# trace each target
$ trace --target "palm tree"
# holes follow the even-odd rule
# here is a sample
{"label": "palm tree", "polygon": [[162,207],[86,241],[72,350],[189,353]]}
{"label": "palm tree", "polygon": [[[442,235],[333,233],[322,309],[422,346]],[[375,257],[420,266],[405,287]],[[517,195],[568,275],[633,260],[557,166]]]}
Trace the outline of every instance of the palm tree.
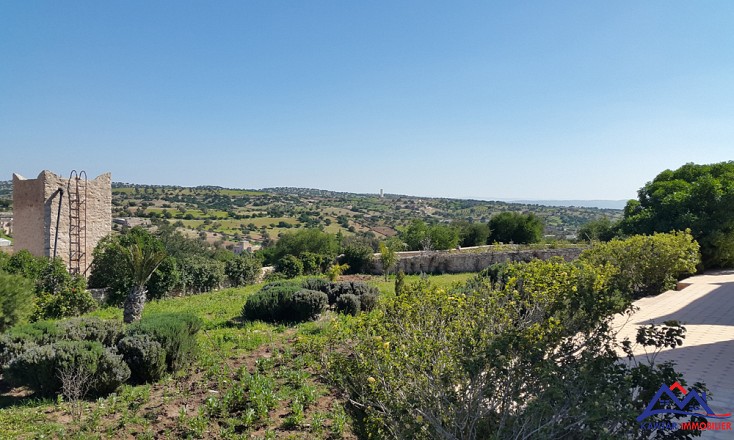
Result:
{"label": "palm tree", "polygon": [[166,252],[151,245],[146,245],[140,237],[136,237],[134,242],[126,246],[118,245],[121,255],[123,256],[132,276],[133,284],[124,304],[124,323],[130,323],[141,319],[147,293],[146,284],[154,272],[166,257]]}

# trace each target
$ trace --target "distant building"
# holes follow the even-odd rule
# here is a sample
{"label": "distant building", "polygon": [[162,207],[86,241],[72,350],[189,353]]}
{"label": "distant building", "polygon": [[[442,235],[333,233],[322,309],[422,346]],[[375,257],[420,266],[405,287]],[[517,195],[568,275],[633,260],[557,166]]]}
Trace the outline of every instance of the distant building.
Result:
{"label": "distant building", "polygon": [[244,252],[253,252],[260,249],[262,246],[251,244],[248,240],[244,240],[234,245],[233,251],[236,255],[240,255]]}
{"label": "distant building", "polygon": [[66,179],[49,171],[42,171],[36,179],[27,179],[17,174],[13,174],[13,234],[15,251],[25,249],[37,256],[49,257],[58,256],[68,265],[70,273],[86,275],[92,261],[94,249],[97,243],[111,231],[111,173],[105,173],[92,180],[87,180],[85,172],[78,173],[72,172],[70,178]]}
{"label": "distant building", "polygon": [[380,189],[380,198],[384,198],[384,193],[383,189]]}

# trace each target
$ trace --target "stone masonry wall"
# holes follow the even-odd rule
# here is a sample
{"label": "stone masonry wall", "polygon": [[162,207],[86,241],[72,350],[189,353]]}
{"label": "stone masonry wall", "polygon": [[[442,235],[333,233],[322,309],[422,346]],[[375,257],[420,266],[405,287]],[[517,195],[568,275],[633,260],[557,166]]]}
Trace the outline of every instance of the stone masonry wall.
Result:
{"label": "stone masonry wall", "polygon": [[[576,260],[584,249],[580,248],[559,248],[557,249],[542,249],[503,251],[471,252],[457,252],[443,251],[398,253],[399,258],[395,268],[396,272],[400,270],[407,274],[430,273],[453,273],[478,272],[496,263],[506,262],[529,261],[533,259],[548,259],[552,257],[560,257],[567,261]],[[383,269],[379,258],[379,254],[375,254],[372,274],[383,274]]]}
{"label": "stone masonry wall", "polygon": [[[26,179],[17,174],[13,174],[14,250],[26,249],[36,256],[53,257],[58,207],[61,200],[61,213],[59,219],[59,230],[56,254],[68,264],[71,255],[70,236],[71,223],[70,214],[69,180],[48,171],[42,171],[36,179]],[[111,173],[105,173],[92,180],[86,180],[86,245],[82,235],[82,250],[87,258],[82,259],[82,272],[86,272],[92,261],[92,252],[98,241],[111,231]],[[85,182],[80,180],[80,196],[85,197]],[[63,189],[63,196],[56,191]],[[72,190],[76,184],[72,179]],[[80,214],[84,217],[83,209]]]}

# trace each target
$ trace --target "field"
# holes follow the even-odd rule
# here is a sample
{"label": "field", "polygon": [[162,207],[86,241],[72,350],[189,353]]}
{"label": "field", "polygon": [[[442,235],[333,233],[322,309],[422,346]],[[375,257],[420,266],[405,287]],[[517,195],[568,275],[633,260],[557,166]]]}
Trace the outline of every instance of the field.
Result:
{"label": "field", "polygon": [[[150,302],[146,305],[145,315],[185,311],[194,313],[205,322],[198,338],[200,351],[196,364],[183,373],[167,377],[159,383],[137,386],[124,385],[114,394],[100,400],[83,402],[80,418],[73,416],[75,406],[70,401],[34,399],[25,389],[0,389],[0,438],[292,438],[296,439],[355,438],[341,398],[325,381],[320,356],[325,332],[333,320],[348,319],[328,311],[317,321],[289,326],[240,321],[239,315],[248,296],[261,286],[256,286]],[[229,391],[245,384],[251,388],[258,386],[259,394],[251,392],[247,408],[238,414],[223,414],[218,411],[218,403]],[[385,281],[380,277],[360,276],[389,296],[394,291],[394,280]],[[471,274],[431,276],[434,283],[444,287],[466,280]],[[90,314],[104,319],[121,319],[122,313],[119,308],[103,308]],[[418,276],[407,276],[407,282],[416,281]]]}

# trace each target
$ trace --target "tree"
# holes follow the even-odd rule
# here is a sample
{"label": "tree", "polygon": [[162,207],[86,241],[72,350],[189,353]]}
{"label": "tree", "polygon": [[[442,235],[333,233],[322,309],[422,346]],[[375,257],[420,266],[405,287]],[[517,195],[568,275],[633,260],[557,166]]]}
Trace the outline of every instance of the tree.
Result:
{"label": "tree", "polygon": [[429,236],[428,231],[428,227],[425,222],[419,219],[413,219],[406,229],[400,232],[400,237],[407,245],[409,250],[422,250]]}
{"label": "tree", "polygon": [[458,230],[459,236],[459,242],[462,247],[469,247],[486,245],[490,234],[490,230],[488,225],[483,223],[474,223],[464,220],[452,222],[452,226]]}
{"label": "tree", "polygon": [[459,233],[457,229],[448,225],[442,224],[427,225],[425,222],[419,219],[414,219],[400,235],[402,240],[407,244],[409,249],[414,250],[431,250],[436,249],[441,250],[455,248],[459,241]]}
{"label": "tree", "polygon": [[331,261],[337,254],[338,244],[334,235],[315,229],[303,229],[295,232],[283,234],[279,239],[270,253],[266,254],[268,258],[267,263],[274,264],[287,255],[291,255],[300,258],[303,253],[307,252],[322,255]]}
{"label": "tree", "polygon": [[390,271],[397,262],[397,256],[396,252],[394,248],[388,244],[384,243],[380,243],[380,260],[381,262],[386,282]]}
{"label": "tree", "polygon": [[124,322],[130,323],[141,319],[147,293],[146,284],[154,272],[166,257],[165,251],[160,247],[151,246],[138,236],[134,242],[126,246],[118,245],[120,253],[124,259],[124,263],[132,276],[132,286],[124,304]]}
{"label": "tree", "polygon": [[489,228],[491,231],[489,239],[490,242],[514,243],[521,244],[536,243],[541,241],[543,232],[543,223],[541,219],[533,214],[524,214],[513,212],[502,212],[492,217],[489,222]]}
{"label": "tree", "polygon": [[225,263],[225,272],[230,282],[231,286],[236,287],[255,283],[259,277],[261,272],[262,266],[259,260],[250,254],[244,252],[236,258],[230,260]]}
{"label": "tree", "polygon": [[617,235],[618,224],[614,223],[606,217],[602,217],[590,221],[583,225],[578,231],[577,236],[578,240],[587,241],[587,242],[598,241],[607,242]]}
{"label": "tree", "polygon": [[703,264],[707,267],[734,267],[734,161],[705,165],[689,163],[673,171],[667,170],[663,171],[639,190],[637,200],[630,200],[625,207],[621,228],[625,234],[651,234],[655,232],[690,229],[693,236],[701,246]]}

